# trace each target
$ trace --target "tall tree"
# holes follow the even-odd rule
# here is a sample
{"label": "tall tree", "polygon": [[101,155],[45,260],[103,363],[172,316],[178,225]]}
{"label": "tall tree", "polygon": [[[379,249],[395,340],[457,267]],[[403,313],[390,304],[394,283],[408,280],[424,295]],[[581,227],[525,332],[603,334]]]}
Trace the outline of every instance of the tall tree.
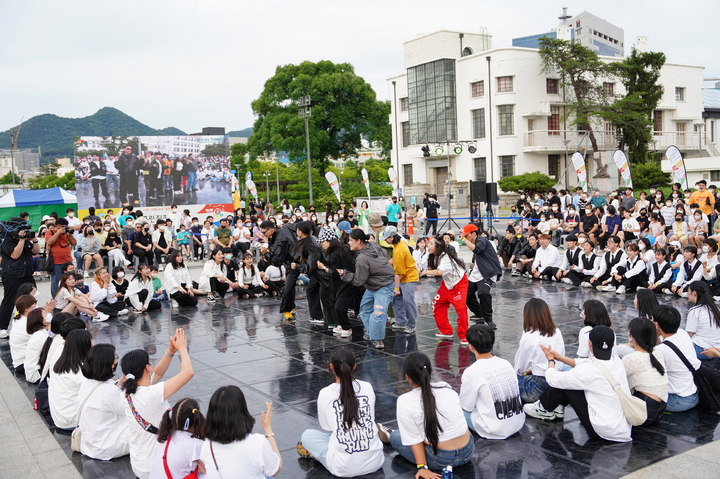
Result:
{"label": "tall tree", "polygon": [[590,142],[595,153],[600,150],[594,133],[593,126],[598,114],[613,99],[606,95],[602,84],[604,79],[608,80],[612,79],[612,74],[609,70],[607,63],[601,60],[595,52],[579,43],[565,40],[543,37],[539,39],[540,49],[540,55],[544,64],[544,72],[556,72],[560,74],[562,83],[566,93],[564,109],[564,114],[572,126],[577,126],[588,132]]}
{"label": "tall tree", "polygon": [[328,167],[328,158],[338,158],[342,155],[352,156],[361,145],[361,137],[382,141],[384,148],[389,148],[389,128],[388,119],[389,109],[385,102],[379,102],[371,86],[355,73],[352,65],[346,63],[336,64],[329,61],[311,62],[307,61],[297,65],[278,66],[274,76],[266,81],[263,92],[252,104],[253,111],[257,116],[249,142],[250,156],[259,156],[270,150],[287,152],[291,161],[300,162],[306,159],[306,145],[304,119],[298,117],[298,107],[294,101],[308,95],[312,97],[312,115],[309,119],[310,151],[313,165],[323,176]]}
{"label": "tall tree", "polygon": [[631,163],[643,163],[648,160],[648,146],[652,139],[652,114],[663,95],[663,87],[658,82],[661,69],[665,62],[666,56],[660,52],[638,52],[633,48],[631,55],[619,62],[611,63],[608,67],[622,82],[626,90],[626,95],[608,106],[600,115],[606,120],[612,122],[621,138],[621,150],[626,144],[629,152],[629,159]]}

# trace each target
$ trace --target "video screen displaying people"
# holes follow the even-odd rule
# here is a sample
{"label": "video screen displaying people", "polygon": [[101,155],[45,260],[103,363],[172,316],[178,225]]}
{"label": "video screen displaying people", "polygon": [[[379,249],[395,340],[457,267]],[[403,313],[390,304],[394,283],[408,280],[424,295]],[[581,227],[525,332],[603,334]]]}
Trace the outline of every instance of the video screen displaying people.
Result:
{"label": "video screen displaying people", "polygon": [[149,206],[169,206],[173,204],[187,204],[232,203],[232,192],[233,176],[230,170],[229,146],[222,137],[139,137],[80,137],[75,140],[75,154],[76,190],[79,208],[118,208],[124,205],[144,207]]}

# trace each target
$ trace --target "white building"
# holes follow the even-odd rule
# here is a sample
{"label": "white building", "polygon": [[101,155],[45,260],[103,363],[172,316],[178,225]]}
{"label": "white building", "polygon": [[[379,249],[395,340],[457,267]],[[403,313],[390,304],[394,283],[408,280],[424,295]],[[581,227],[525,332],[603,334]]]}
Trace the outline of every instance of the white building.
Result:
{"label": "white building", "polygon": [[[576,150],[586,153],[589,182],[607,192],[618,185],[617,169],[612,164],[612,154],[618,143],[613,124],[593,125],[600,153],[600,165],[593,161],[592,148],[584,132],[567,127],[562,120],[563,94],[558,75],[544,73],[538,49],[513,47],[491,49],[489,35],[441,31],[404,43],[406,72],[388,80],[392,109],[390,118],[396,146],[392,154],[393,161],[399,168],[400,181],[405,196],[421,195],[426,192],[436,193],[442,203],[449,179],[454,204],[467,204],[468,180],[494,182],[507,176],[535,171],[554,176],[562,187],[578,184],[569,156]],[[702,67],[667,63],[662,69],[660,81],[666,91],[655,112],[655,148],[659,151],[674,143],[687,157],[697,153],[699,138],[693,124],[702,121]],[[608,83],[603,85],[609,94],[623,95],[623,84]],[[597,167],[605,164],[612,178],[594,178]],[[453,151],[457,141],[472,142],[475,152],[468,152],[469,143],[460,143],[462,150],[458,155]],[[559,27],[559,38],[569,39],[568,28]],[[444,146],[444,154],[439,157],[433,152],[438,145]],[[430,146],[431,157],[424,157],[421,147]],[[601,57],[608,62],[617,58]]]}

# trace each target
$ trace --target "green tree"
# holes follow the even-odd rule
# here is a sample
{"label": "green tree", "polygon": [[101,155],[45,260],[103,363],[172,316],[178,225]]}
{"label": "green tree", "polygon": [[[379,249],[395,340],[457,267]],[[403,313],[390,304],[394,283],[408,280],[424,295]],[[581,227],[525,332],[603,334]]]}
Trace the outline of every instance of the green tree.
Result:
{"label": "green tree", "polygon": [[599,148],[593,129],[593,124],[598,114],[613,99],[605,94],[602,84],[604,80],[612,79],[612,74],[606,63],[599,59],[598,55],[593,51],[579,43],[565,40],[543,37],[539,39],[540,48],[539,52],[544,65],[544,72],[560,74],[562,84],[566,92],[563,114],[565,118],[570,120],[570,125],[579,127],[587,132],[594,152],[598,152]]}
{"label": "green tree", "polygon": [[636,191],[648,189],[651,185],[660,188],[670,184],[670,173],[664,173],[661,168],[660,161],[654,158],[645,161],[636,163],[631,165],[631,170],[633,185]]}
{"label": "green tree", "polygon": [[39,176],[29,179],[29,185],[30,189],[44,189],[57,187],[61,187],[67,190],[75,190],[75,172],[71,171],[60,177],[54,174],[45,176]]}
{"label": "green tree", "polygon": [[389,148],[388,104],[378,101],[372,87],[354,72],[352,65],[346,63],[336,64],[329,61],[311,62],[307,61],[297,65],[286,65],[277,67],[275,75],[266,81],[263,92],[252,104],[253,111],[257,116],[249,142],[250,156],[261,156],[267,151],[286,151],[292,163],[306,160],[306,144],[304,119],[299,118],[296,100],[308,95],[312,97],[312,115],[309,119],[309,129],[312,164],[319,171],[321,178],[327,170],[330,158],[339,158],[343,155],[352,156],[361,145],[362,136],[381,142],[384,148]]}
{"label": "green tree", "polygon": [[611,63],[608,67],[624,84],[626,91],[626,95],[606,107],[600,116],[614,125],[621,138],[620,149],[627,145],[630,164],[645,163],[648,159],[648,146],[652,139],[652,114],[663,95],[663,88],[658,82],[661,69],[665,62],[665,55],[660,52],[638,52],[633,48],[631,55],[622,61]]}
{"label": "green tree", "polygon": [[519,175],[511,176],[498,180],[498,185],[503,191],[510,192],[525,192],[531,194],[537,192],[546,192],[556,184],[556,180],[551,177],[540,172],[536,171]]}
{"label": "green tree", "polygon": [[227,156],[229,152],[228,145],[222,143],[217,144],[212,144],[208,145],[203,149],[201,153],[206,157],[219,156]]}
{"label": "green tree", "polygon": [[2,177],[0,177],[0,184],[4,185],[11,184],[20,184],[20,178],[17,172],[15,174],[13,178],[12,172],[9,171],[7,174]]}

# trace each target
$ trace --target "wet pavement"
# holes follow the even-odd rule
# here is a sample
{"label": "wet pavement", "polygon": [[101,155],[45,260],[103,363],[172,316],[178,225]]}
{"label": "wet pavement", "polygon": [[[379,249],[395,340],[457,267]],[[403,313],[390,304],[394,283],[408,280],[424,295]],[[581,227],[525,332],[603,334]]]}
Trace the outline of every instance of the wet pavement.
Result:
{"label": "wet pavement", "polygon": [[[294,448],[305,428],[318,428],[316,402],[318,392],[333,381],[326,364],[333,349],[344,344],[354,352],[358,361],[357,378],[371,382],[377,395],[376,419],[395,429],[395,408],[397,397],[409,389],[401,371],[405,353],[420,350],[432,359],[436,376],[459,390],[462,371],[475,361],[473,354],[458,341],[437,341],[430,303],[438,284],[432,279],[423,279],[415,296],[419,307],[416,335],[408,336],[388,329],[383,351],[371,349],[364,343],[333,337],[329,331],[310,324],[303,290],[299,288],[297,320],[292,324],[284,324],[277,299],[238,300],[234,295],[211,305],[202,300],[197,308],[171,310],[168,303],[159,311],[88,326],[96,343],[114,343],[120,356],[131,350],[144,347],[155,362],[161,357],[175,328],[185,328],[195,371],[194,379],[169,400],[171,404],[183,397],[195,397],[205,409],[214,390],[221,385],[237,384],[244,392],[250,409],[258,418],[266,400],[274,403],[273,429],[285,463],[278,478],[333,478],[317,461],[298,458]],[[699,411],[665,415],[655,427],[633,429],[633,443],[619,444],[590,439],[569,407],[564,420],[548,423],[530,418],[519,433],[504,441],[477,440],[473,463],[455,469],[456,478],[585,477],[618,477],[720,438],[720,416]],[[577,335],[583,325],[580,310],[585,299],[598,299],[607,304],[619,342],[626,342],[628,322],[634,317],[633,296],[584,290],[564,284],[534,282],[506,275],[493,292],[497,328],[495,354],[512,362],[522,330],[522,311],[525,301],[535,296],[547,301],[565,340],[567,355],[573,356],[577,348]],[[57,440],[85,478],[133,478],[128,458],[105,462],[91,460],[69,450],[70,437],[59,434],[48,424]],[[386,446],[383,469],[366,477],[413,478],[417,469]],[[687,300],[660,298],[661,304],[674,304],[685,317]],[[10,357],[7,341],[0,343],[0,357],[9,365]],[[32,405],[33,392],[23,379],[18,379]],[[174,361],[165,377],[169,377],[179,371],[179,361]],[[258,419],[254,430],[260,431]]]}

